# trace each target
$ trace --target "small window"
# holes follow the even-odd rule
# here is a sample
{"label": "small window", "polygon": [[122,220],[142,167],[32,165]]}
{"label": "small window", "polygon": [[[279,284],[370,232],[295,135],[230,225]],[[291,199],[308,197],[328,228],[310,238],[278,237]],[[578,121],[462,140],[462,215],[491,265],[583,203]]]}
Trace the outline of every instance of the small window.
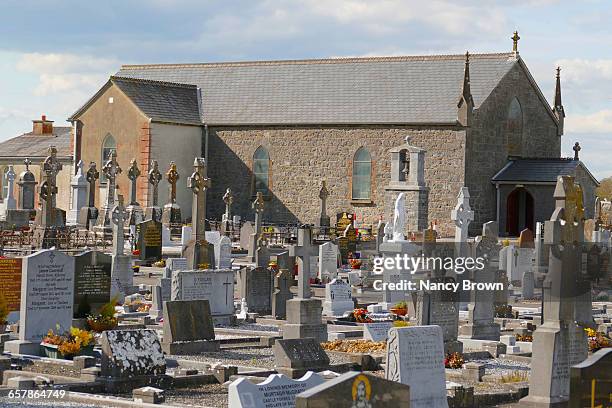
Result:
{"label": "small window", "polygon": [[[101,155],[101,159],[100,163],[99,168],[102,169],[104,165],[110,158],[112,152],[116,150],[116,142],[112,135],[107,134],[102,145]],[[103,172],[100,172],[100,183],[104,183],[107,181],[105,176],[104,176]]]}
{"label": "small window", "polygon": [[371,185],[372,163],[370,154],[366,148],[362,147],[357,150],[354,156],[352,174],[352,199],[357,200],[369,200],[371,197]]}
{"label": "small window", "polygon": [[255,152],[253,158],[254,194],[261,192],[265,195],[267,195],[269,190],[269,170],[270,164],[269,153],[264,147],[260,146]]}

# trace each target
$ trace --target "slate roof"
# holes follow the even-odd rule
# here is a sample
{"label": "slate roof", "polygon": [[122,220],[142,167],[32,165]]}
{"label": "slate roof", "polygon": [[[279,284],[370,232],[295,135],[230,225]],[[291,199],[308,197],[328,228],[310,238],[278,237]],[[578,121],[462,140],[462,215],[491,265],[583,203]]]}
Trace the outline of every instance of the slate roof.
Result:
{"label": "slate roof", "polygon": [[70,146],[71,134],[71,127],[64,127],[54,126],[52,134],[44,135],[34,135],[32,132],[26,133],[0,143],[0,159],[13,158],[28,158],[32,159],[45,158],[48,153],[48,147],[54,145],[57,149],[57,154],[59,158],[72,158],[72,151]]}
{"label": "slate roof", "polygon": [[[454,124],[457,120],[457,107],[463,82],[465,55],[436,55],[427,56],[385,57],[219,63],[185,64],[123,65],[116,76],[198,85],[201,89],[203,117],[208,125],[294,124]],[[476,108],[479,107],[508,71],[520,60],[513,53],[471,54],[470,59],[471,90]]]}
{"label": "slate roof", "polygon": [[574,160],[570,158],[559,158],[557,159],[517,159],[509,161],[492,179],[493,183],[504,182],[518,182],[527,183],[532,182],[539,183],[543,182],[556,183],[558,176],[562,176],[575,175],[576,168],[580,165],[583,165],[580,160]]}

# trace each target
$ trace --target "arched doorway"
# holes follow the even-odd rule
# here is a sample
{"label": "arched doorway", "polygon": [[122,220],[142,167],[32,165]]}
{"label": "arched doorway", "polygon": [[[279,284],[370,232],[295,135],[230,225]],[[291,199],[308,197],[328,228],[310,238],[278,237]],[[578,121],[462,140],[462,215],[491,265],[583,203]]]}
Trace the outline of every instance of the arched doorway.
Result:
{"label": "arched doorway", "polygon": [[506,209],[507,213],[506,220],[506,233],[510,236],[518,236],[523,229],[528,228],[534,231],[534,203],[533,196],[523,187],[516,187],[508,196]]}

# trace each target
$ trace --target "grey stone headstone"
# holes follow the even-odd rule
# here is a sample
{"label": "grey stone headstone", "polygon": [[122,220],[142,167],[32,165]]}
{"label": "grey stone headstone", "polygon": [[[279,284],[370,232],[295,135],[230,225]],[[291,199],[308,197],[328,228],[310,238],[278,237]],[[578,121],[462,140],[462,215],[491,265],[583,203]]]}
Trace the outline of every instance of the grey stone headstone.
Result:
{"label": "grey stone headstone", "polygon": [[331,242],[327,242],[319,246],[319,277],[322,279],[327,278],[328,282],[329,281],[337,277],[338,265],[338,258],[339,254],[337,245]]}
{"label": "grey stone headstone", "polygon": [[166,361],[157,335],[154,330],[142,329],[135,330],[112,330],[103,332],[100,341],[102,349],[101,368],[101,377],[126,378],[158,376],[165,374],[166,366]]}
{"label": "grey stone headstone", "polygon": [[601,407],[605,407],[609,403],[612,392],[612,348],[605,348],[599,350],[582,362],[570,368],[570,407],[586,407],[590,406]]}
{"label": "grey stone headstone", "polygon": [[208,340],[214,340],[215,336],[213,322],[208,300],[192,300],[190,301],[174,301],[164,302],[164,321],[163,325],[164,329],[164,342],[170,343],[177,342]]}
{"label": "grey stone headstone", "polygon": [[138,238],[138,248],[140,251],[139,259],[144,260],[159,260],[162,256],[162,223],[154,220],[150,219],[137,224],[136,231]]}
{"label": "grey stone headstone", "polygon": [[112,260],[111,256],[98,251],[87,251],[75,257],[74,290],[74,310],[75,316],[79,311],[80,307],[83,305],[89,306],[92,313],[103,304],[109,302],[111,293],[111,266]]}
{"label": "grey stone headstone", "polygon": [[164,278],[171,278],[173,273],[174,272],[184,270],[189,270],[188,264],[186,258],[168,258],[166,261],[166,265],[164,273]]}
{"label": "grey stone headstone", "polygon": [[385,341],[388,337],[388,332],[393,326],[393,322],[374,322],[372,323],[368,323],[363,325],[364,333],[364,339],[367,340],[376,341],[374,342]]}
{"label": "grey stone headstone", "polygon": [[272,306],[271,301],[273,287],[273,283],[274,272],[268,268],[259,267],[254,269],[246,268],[240,269],[240,297],[245,299],[250,312],[262,315],[267,315],[271,313]]}
{"label": "grey stone headstone", "polygon": [[281,339],[276,341],[273,348],[274,350],[275,362],[277,367],[286,367],[296,369],[311,369],[324,368],[328,366],[330,361],[329,357],[318,342],[311,338],[305,338],[301,339]]}
{"label": "grey stone headstone", "polygon": [[173,273],[172,282],[172,289],[171,300],[207,300],[209,301],[212,314],[215,321],[222,316],[229,316],[234,314],[234,273],[230,270],[198,270],[196,271],[180,271]]}
{"label": "grey stone headstone", "polygon": [[215,259],[217,263],[217,269],[230,269],[232,266],[232,256],[231,258],[232,244],[230,238],[226,236],[222,236],[219,240],[217,244],[215,244]]}
{"label": "grey stone headstone", "polygon": [[112,257],[111,276],[111,298],[117,296],[122,299],[131,291],[134,285],[133,280],[134,272],[132,268],[132,259],[130,255],[115,255]]}
{"label": "grey stone headstone", "polygon": [[274,286],[275,288],[272,295],[272,315],[277,319],[286,319],[286,304],[287,300],[292,299],[293,295],[290,290],[292,279],[291,273],[287,270],[281,269],[276,275],[274,279]]}
{"label": "grey stone headstone", "polygon": [[250,221],[246,221],[242,226],[240,230],[240,245],[243,250],[250,250],[251,242],[251,235],[255,232],[252,224]]}
{"label": "grey stone headstone", "polygon": [[66,331],[72,325],[74,293],[74,273],[75,267],[74,258],[59,251],[51,250],[44,250],[23,258],[22,268],[22,281],[19,340],[38,342],[46,335],[49,329],[56,330],[57,324]]}

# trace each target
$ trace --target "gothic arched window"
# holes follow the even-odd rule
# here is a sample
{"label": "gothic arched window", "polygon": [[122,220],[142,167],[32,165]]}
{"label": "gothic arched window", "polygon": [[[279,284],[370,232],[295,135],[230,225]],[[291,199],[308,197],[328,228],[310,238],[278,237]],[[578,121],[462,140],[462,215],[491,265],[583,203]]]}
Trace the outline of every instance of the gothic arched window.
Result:
{"label": "gothic arched window", "polygon": [[262,192],[264,196],[268,194],[270,183],[270,159],[268,151],[263,146],[259,146],[253,156],[253,193]]}
{"label": "gothic arched window", "polygon": [[371,155],[365,147],[360,147],[354,155],[352,166],[352,200],[369,200],[371,197],[371,186],[372,164]]}
{"label": "gothic arched window", "polygon": [[[110,159],[111,152],[116,151],[117,148],[115,140],[111,134],[107,134],[103,142],[101,150],[101,158],[99,168],[102,169],[106,161]],[[100,170],[100,182],[102,183],[106,182],[106,178]]]}
{"label": "gothic arched window", "polygon": [[522,153],[523,129],[523,115],[520,103],[517,98],[513,98],[509,106],[506,123],[507,143],[509,156],[520,156]]}

